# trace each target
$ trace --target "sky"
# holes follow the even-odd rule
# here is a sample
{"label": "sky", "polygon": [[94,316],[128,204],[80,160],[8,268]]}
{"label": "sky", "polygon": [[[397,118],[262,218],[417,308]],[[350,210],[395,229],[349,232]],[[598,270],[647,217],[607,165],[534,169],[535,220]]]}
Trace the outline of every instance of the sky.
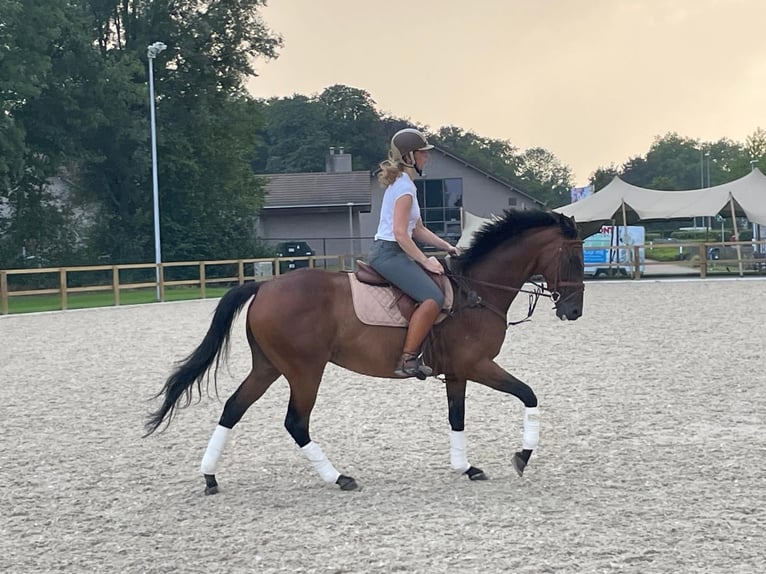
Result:
{"label": "sky", "polygon": [[432,130],[451,124],[489,138],[508,140],[519,150],[543,146],[573,170],[575,185],[584,185],[597,167],[619,166],[631,157],[645,155],[656,137],[671,133],[708,142],[724,138],[742,142],[759,127],[766,127],[766,33],[766,1],[757,0],[271,0],[261,13],[265,23],[285,41],[277,60],[256,62],[257,77],[247,84],[254,97],[313,95],[336,83],[367,90],[382,113],[409,119]]}

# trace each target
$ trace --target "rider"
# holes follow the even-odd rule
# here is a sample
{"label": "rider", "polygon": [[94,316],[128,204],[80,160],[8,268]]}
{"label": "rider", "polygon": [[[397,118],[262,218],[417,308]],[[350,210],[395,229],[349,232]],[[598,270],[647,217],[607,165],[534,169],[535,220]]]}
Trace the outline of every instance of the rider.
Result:
{"label": "rider", "polygon": [[418,248],[413,239],[456,255],[458,250],[425,227],[421,218],[414,180],[415,174],[422,176],[424,167],[429,157],[429,150],[434,147],[428,143],[424,134],[415,129],[407,128],[397,132],[391,140],[388,160],[380,164],[381,171],[378,177],[380,183],[386,187],[383,198],[378,229],[369,256],[369,263],[377,272],[419,303],[410,320],[402,353],[394,373],[400,376],[416,376],[422,380],[432,374],[432,369],[422,363],[420,348],[443,306],[444,295],[434,281],[428,277],[426,271],[437,274],[445,272],[442,266],[435,258],[429,258]]}

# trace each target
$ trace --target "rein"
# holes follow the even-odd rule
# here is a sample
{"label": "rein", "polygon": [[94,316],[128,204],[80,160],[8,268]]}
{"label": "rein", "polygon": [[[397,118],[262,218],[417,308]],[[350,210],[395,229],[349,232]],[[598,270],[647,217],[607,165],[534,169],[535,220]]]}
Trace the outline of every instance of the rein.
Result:
{"label": "rein", "polygon": [[524,319],[517,321],[508,321],[506,327],[514,326],[530,320],[535,310],[540,297],[549,297],[555,304],[559,299],[559,293],[550,290],[546,287],[533,281],[528,281],[535,286],[534,290],[520,288],[516,288],[471,278],[462,275],[450,274],[449,277],[454,280],[459,290],[466,293],[469,307],[483,307],[494,313],[502,318],[503,322],[507,322],[507,315],[493,305],[485,301],[473,290],[467,287],[467,283],[472,283],[487,286],[499,290],[520,293],[529,293],[528,311],[527,315]]}

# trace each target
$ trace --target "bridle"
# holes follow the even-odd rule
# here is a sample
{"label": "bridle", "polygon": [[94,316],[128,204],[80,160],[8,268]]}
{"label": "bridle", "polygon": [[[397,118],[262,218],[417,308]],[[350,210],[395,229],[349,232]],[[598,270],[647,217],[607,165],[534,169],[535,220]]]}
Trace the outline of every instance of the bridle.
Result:
{"label": "bridle", "polygon": [[[560,303],[562,303],[574,296],[579,292],[584,290],[584,284],[582,280],[578,281],[561,280],[561,264],[560,266],[561,259],[565,252],[567,246],[566,253],[572,252],[572,248],[582,251],[583,240],[579,239],[572,240],[564,240],[557,251],[554,280],[552,289],[547,289],[550,293],[551,298],[554,304],[554,309]],[[573,291],[562,300],[559,290],[562,287],[571,287]]]}
{"label": "bridle", "polygon": [[[523,320],[507,322],[506,327],[517,325],[530,320],[535,310],[540,297],[550,298],[556,310],[560,302],[561,304],[585,289],[583,281],[577,281],[561,280],[561,259],[565,252],[569,253],[572,248],[582,249],[583,239],[563,240],[555,254],[550,257],[551,261],[555,256],[555,274],[552,286],[527,279],[534,287],[533,289],[511,287],[501,284],[480,280],[466,276],[452,273],[447,274],[454,282],[459,290],[466,294],[469,307],[483,307],[500,316],[506,322],[507,318],[505,313],[493,305],[483,300],[469,285],[470,284],[486,286],[497,290],[518,293],[527,293],[529,297],[527,316]],[[569,287],[573,288],[572,292],[562,299],[559,291],[560,287]],[[543,267],[545,269],[551,263],[550,259]]]}

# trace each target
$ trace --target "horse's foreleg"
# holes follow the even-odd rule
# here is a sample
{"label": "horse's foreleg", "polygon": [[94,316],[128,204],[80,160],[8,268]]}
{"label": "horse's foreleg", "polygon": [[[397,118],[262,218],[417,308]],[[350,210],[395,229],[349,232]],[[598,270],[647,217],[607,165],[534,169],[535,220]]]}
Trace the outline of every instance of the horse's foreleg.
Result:
{"label": "horse's foreleg", "polygon": [[310,421],[310,415],[316,400],[321,374],[319,380],[298,379],[294,377],[289,378],[291,393],[285,420],[285,428],[300,448],[303,454],[320,476],[325,482],[339,485],[342,490],[355,490],[358,486],[354,479],[339,472],[328,459],[319,445],[311,440],[309,431]]}
{"label": "horse's foreleg", "polygon": [[205,494],[214,494],[218,493],[218,484],[215,477],[216,467],[225,447],[232,429],[241,419],[249,407],[262,396],[272,383],[279,377],[280,373],[270,366],[266,368],[261,368],[258,372],[252,371],[226,403],[218,423],[210,439],[201,463],[201,470],[206,482]]}
{"label": "horse's foreleg", "polygon": [[538,446],[540,427],[540,417],[537,398],[530,387],[504,370],[491,360],[479,366],[472,380],[496,390],[516,396],[524,404],[525,408],[523,421],[522,450],[515,453],[512,460],[513,465],[518,474],[522,476],[533,451]]}
{"label": "horse's foreleg", "polygon": [[450,465],[453,470],[466,475],[472,480],[483,480],[487,478],[482,470],[472,466],[468,461],[464,429],[466,379],[446,377],[446,390],[448,402],[448,413],[451,430],[450,435]]}

